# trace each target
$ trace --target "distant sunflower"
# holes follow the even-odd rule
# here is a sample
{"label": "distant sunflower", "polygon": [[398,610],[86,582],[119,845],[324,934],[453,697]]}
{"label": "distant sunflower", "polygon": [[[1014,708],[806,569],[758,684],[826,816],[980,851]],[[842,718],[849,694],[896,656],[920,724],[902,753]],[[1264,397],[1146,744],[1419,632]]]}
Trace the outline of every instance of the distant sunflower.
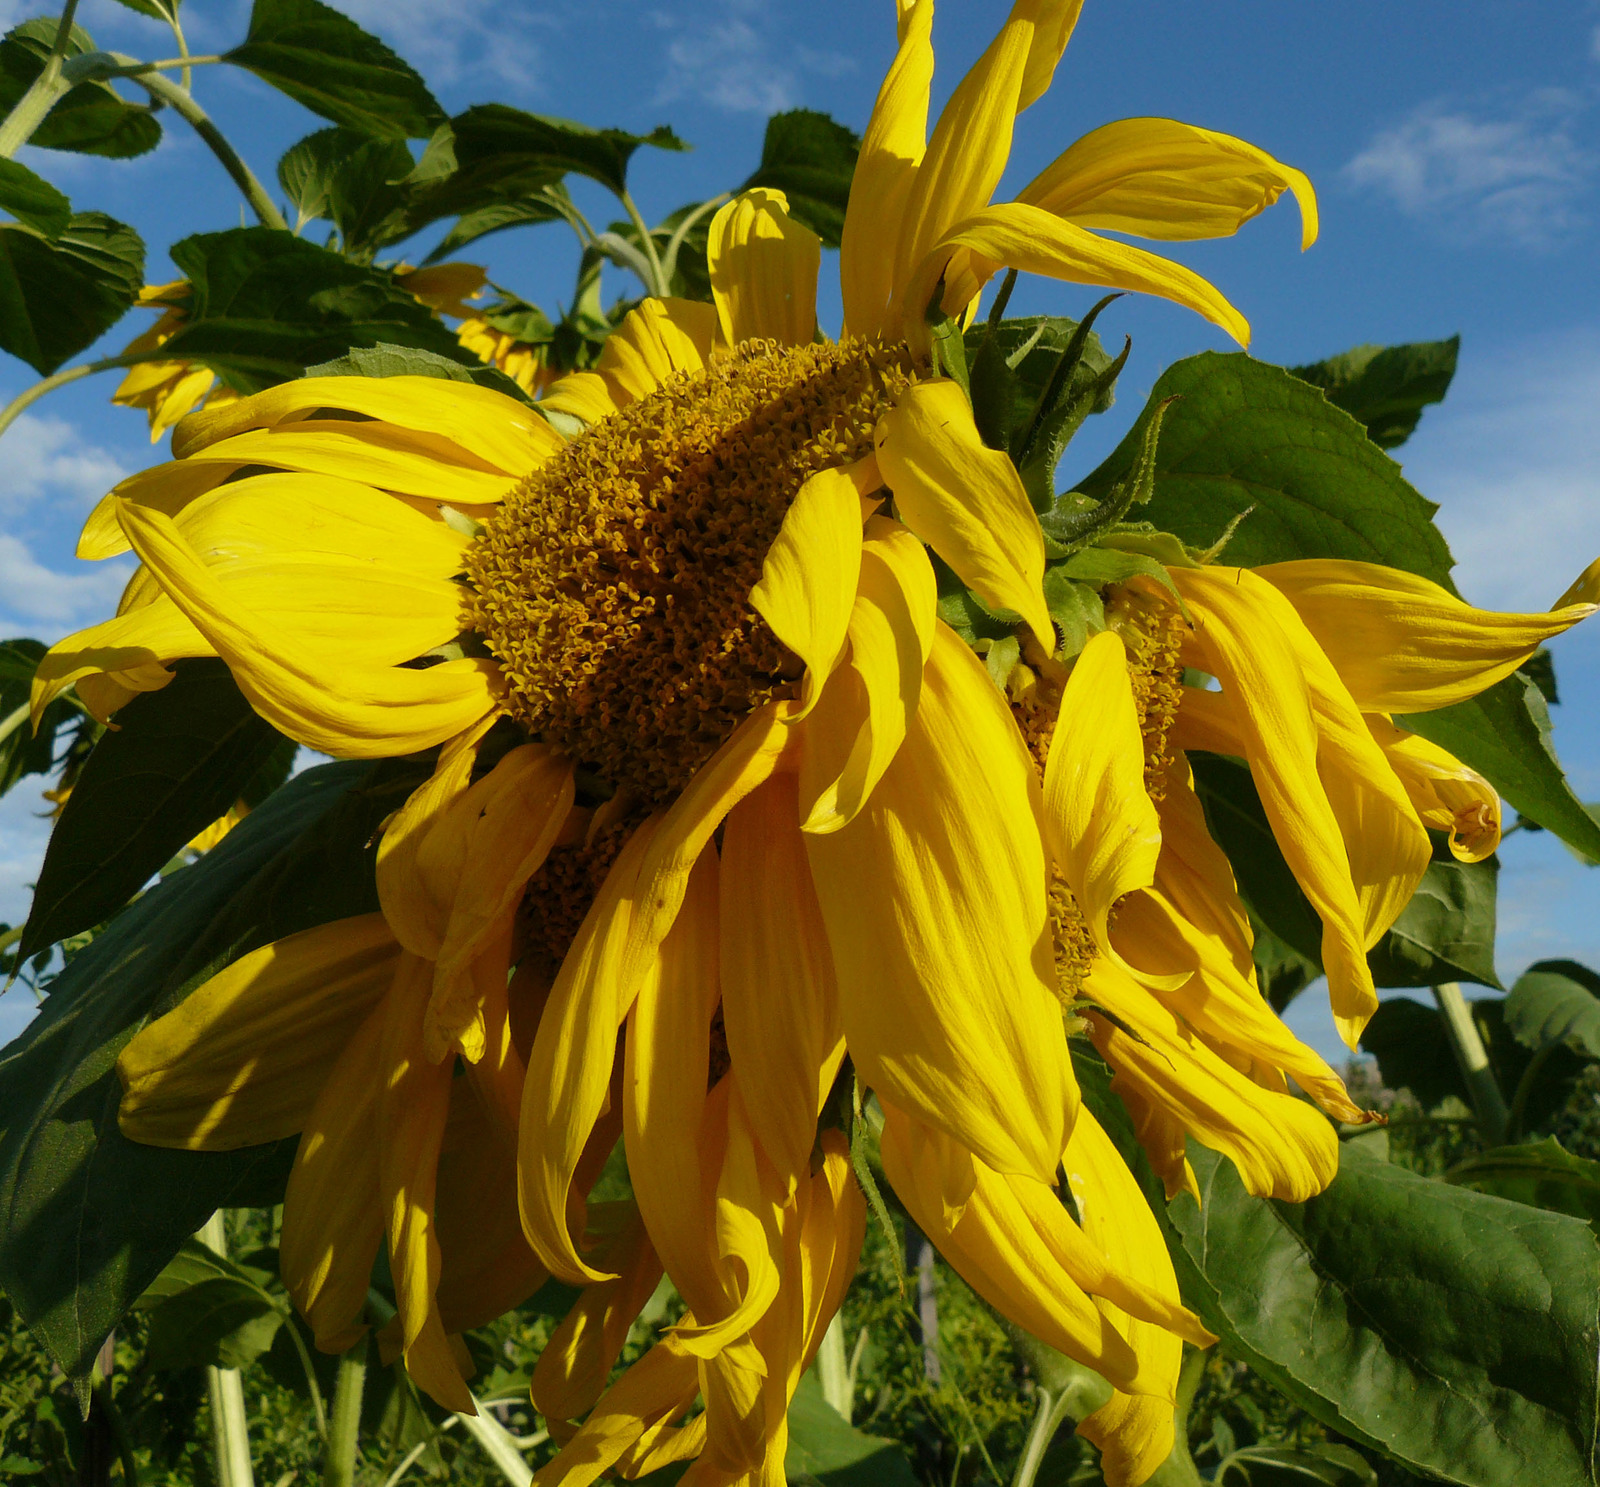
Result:
{"label": "distant sunflower", "polygon": [[[174,462],[123,482],[89,518],[79,553],[141,557],[118,616],[59,644],[40,667],[36,706],[70,683],[99,715],[169,680],[174,658],[218,654],[261,714],[297,741],[345,758],[438,752],[433,772],[383,829],[376,913],[311,930],[245,956],[136,1037],[120,1058],[127,1134],[157,1144],[221,1149],[303,1133],[284,1211],[283,1274],[324,1347],[353,1341],[384,1232],[400,1310],[389,1341],[442,1404],[471,1408],[449,1335],[525,1297],[547,1273],[588,1288],[540,1362],[534,1397],[564,1449],[540,1479],[573,1485],[697,1455],[694,1483],[777,1480],[789,1399],[852,1275],[864,1220],[839,1133],[817,1125],[846,1055],[882,1107],[889,1180],[961,1273],[1010,1317],[1108,1378],[1118,1392],[1081,1427],[1102,1446],[1109,1482],[1141,1482],[1169,1451],[1180,1339],[1210,1336],[1183,1307],[1155,1218],[1106,1135],[1080,1105],[1066,1034],[1081,1012],[1172,1182],[1186,1129],[1229,1152],[1256,1190],[1303,1197],[1331,1175],[1326,1123],[1282,1092],[1285,1071],[1338,1116],[1360,1119],[1336,1078],[1261,1007],[1231,873],[1205,831],[1180,749],[1221,746],[1248,759],[1293,866],[1329,915],[1335,1003],[1352,1020],[1368,1009],[1352,946],[1397,912],[1442,818],[1477,852],[1492,832],[1471,771],[1382,732],[1415,696],[1368,654],[1372,686],[1344,679],[1337,602],[1303,574],[1174,566],[1175,588],[1110,594],[1112,627],[1067,668],[1042,592],[1044,538],[1014,467],[982,443],[959,385],[932,372],[928,310],[960,318],[1002,267],[1164,295],[1246,339],[1244,318],[1198,275],[1091,228],[1178,239],[1228,234],[1290,189],[1316,232],[1307,180],[1244,142],[1162,119],[1124,120],[1081,139],[1010,203],[991,205],[1017,114],[1044,93],[1076,21],[1076,2],[1022,0],[927,136],[931,3],[911,0],[863,145],[842,238],[843,337],[817,339],[818,242],[773,190],[747,191],[716,214],[707,245],[714,304],[649,299],[609,338],[596,371],[562,379],[541,403],[586,425],[568,442],[533,408],[467,384],[414,378],[301,380],[190,418],[174,434]],[[930,547],[984,602],[1017,615],[1027,661],[1008,698],[938,612]],[[1538,618],[1454,612],[1455,690],[1477,690],[1592,604]],[[629,1325],[665,1270],[689,1310],[682,1323],[607,1389]],[[590,1209],[585,1198],[620,1134],[634,1198]],[[1395,611],[1391,652],[1431,665],[1421,598]],[[1186,664],[1220,679],[1219,701],[1181,683]],[[1082,1222],[1052,1192],[1064,1167]],[[1273,1120],[1289,1153],[1261,1151]]]}
{"label": "distant sunflower", "polygon": [[[188,413],[201,406],[221,407],[236,400],[238,395],[219,380],[209,368],[186,360],[158,361],[141,362],[130,368],[111,400],[117,405],[146,410],[153,442]],[[143,287],[136,302],[137,307],[163,310],[157,323],[124,347],[124,355],[158,349],[182,328],[188,318],[186,307],[193,288],[186,279],[162,285]]]}

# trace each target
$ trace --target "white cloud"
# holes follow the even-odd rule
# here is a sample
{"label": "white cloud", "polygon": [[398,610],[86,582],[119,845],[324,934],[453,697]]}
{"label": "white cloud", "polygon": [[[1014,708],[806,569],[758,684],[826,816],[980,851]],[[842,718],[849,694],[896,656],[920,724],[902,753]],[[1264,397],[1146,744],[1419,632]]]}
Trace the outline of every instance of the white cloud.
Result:
{"label": "white cloud", "polygon": [[530,7],[497,3],[493,0],[341,0],[339,8],[387,43],[430,82],[447,84],[488,76],[525,94],[536,91],[542,51],[528,32],[547,21]]}
{"label": "white cloud", "polygon": [[1547,246],[1568,234],[1583,219],[1579,204],[1595,168],[1595,157],[1575,138],[1577,124],[1588,106],[1578,95],[1563,89],[1544,89],[1493,116],[1471,114],[1437,101],[1422,105],[1397,126],[1379,133],[1343,170],[1350,184],[1386,194],[1406,215],[1432,220],[1466,237],[1506,237],[1529,247]]}
{"label": "white cloud", "polygon": [[1600,549],[1600,378],[1600,327],[1593,326],[1534,344],[1500,350],[1464,345],[1460,372],[1443,406],[1428,412],[1414,441],[1398,452],[1413,483],[1442,506],[1437,518],[1457,559],[1456,581],[1464,594],[1481,605],[1528,610],[1545,609]]}
{"label": "white cloud", "polygon": [[58,572],[40,563],[26,541],[10,534],[0,534],[0,627],[11,635],[23,631],[39,634],[39,639],[55,639],[74,625],[111,615],[132,570],[127,564],[116,562],[78,565],[80,572]]}
{"label": "white cloud", "polygon": [[[721,18],[699,17],[692,30],[678,36],[666,46],[667,72],[655,99],[661,104],[688,97],[731,112],[774,113],[795,107],[802,99],[802,74],[835,77],[854,68],[854,59],[842,54],[783,44],[755,23],[767,12],[749,0],[724,0]],[[667,30],[676,27],[676,20],[659,12],[653,18]]]}
{"label": "white cloud", "polygon": [[98,499],[128,474],[116,456],[100,446],[86,442],[73,424],[56,416],[23,413],[4,435],[0,450],[0,511],[14,512],[49,498],[57,505],[85,506]]}

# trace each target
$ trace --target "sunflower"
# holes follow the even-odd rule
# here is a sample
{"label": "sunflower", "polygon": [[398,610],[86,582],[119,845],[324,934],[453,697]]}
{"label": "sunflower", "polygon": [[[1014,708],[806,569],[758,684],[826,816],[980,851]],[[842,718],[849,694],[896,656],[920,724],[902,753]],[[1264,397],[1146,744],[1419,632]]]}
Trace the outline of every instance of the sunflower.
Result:
{"label": "sunflower", "polygon": [[[1247,339],[1239,312],[1191,271],[1092,229],[1178,239],[1229,234],[1289,189],[1315,236],[1314,197],[1304,177],[1243,142],[1162,119],[1125,120],[1081,139],[1010,203],[991,204],[1017,116],[1047,88],[1079,6],[1022,0],[927,135],[931,4],[900,5],[899,47],[866,133],[842,237],[843,336],[819,340],[814,305],[821,246],[774,190],[747,191],[716,214],[707,243],[713,304],[647,299],[608,340],[597,369],[555,383],[537,409],[465,383],[312,377],[190,416],[174,433],[173,462],[122,482],[88,519],[79,554],[141,558],[116,617],[61,642],[39,667],[36,706],[70,684],[99,716],[168,681],[176,658],[220,655],[260,714],[301,744],[349,759],[423,755],[432,772],[384,827],[377,858],[378,912],[310,930],[244,956],[136,1037],[119,1060],[130,1137],[214,1150],[301,1134],[281,1244],[285,1280],[324,1348],[358,1339],[373,1260],[386,1238],[399,1311],[385,1340],[442,1404],[472,1408],[451,1335],[516,1303],[549,1275],[587,1288],[539,1365],[534,1397],[564,1449],[545,1473],[569,1485],[696,1456],[695,1482],[781,1475],[787,1401],[849,1283],[864,1219],[839,1132],[818,1124],[846,1060],[881,1112],[884,1170],[913,1215],[968,1280],[1007,1315],[1111,1380],[1112,1400],[1083,1423],[1116,1483],[1141,1481],[1169,1451],[1180,1339],[1204,1344],[1138,1185],[1079,1097],[1066,1035],[1084,1025],[1112,1065],[1159,1168],[1180,1186],[1183,1132],[1226,1149],[1256,1190],[1303,1196],[1331,1176],[1327,1122],[1286,1093],[1286,1073],[1341,1118],[1360,1119],[1336,1078],[1261,1007],[1232,874],[1206,834],[1181,753],[1209,707],[1181,678],[1191,663],[1222,682],[1212,725],[1256,772],[1297,871],[1331,906],[1336,1000],[1359,980],[1348,947],[1395,912],[1427,841],[1415,812],[1368,849],[1358,768],[1405,755],[1408,785],[1380,794],[1397,819],[1413,788],[1480,848],[1490,828],[1469,770],[1381,734],[1382,713],[1413,708],[1404,665],[1361,690],[1339,674],[1340,601],[1308,579],[1177,564],[1166,587],[1108,590],[1110,632],[1064,657],[1042,593],[1045,542],[1014,467],[980,439],[964,392],[932,365],[930,317],[962,321],[1002,267],[1159,294]],[[931,550],[990,606],[1016,614],[1025,662],[1003,695],[976,654],[938,618]],[[1462,607],[1457,688],[1484,685],[1588,604],[1504,626]],[[607,1388],[627,1327],[665,1272],[688,1310],[662,1341]],[[586,1196],[620,1138],[633,1198],[591,1207]],[[1260,655],[1234,587],[1294,634]],[[1440,635],[1398,606],[1421,676]],[[581,422],[568,440],[540,409]]]}
{"label": "sunflower", "polygon": [[[237,399],[238,394],[225,385],[219,385],[214,372],[191,361],[143,361],[130,369],[111,400],[116,405],[145,409],[149,419],[152,444],[158,441],[163,433],[195,408],[205,406],[220,407]],[[142,308],[157,308],[163,312],[156,324],[124,347],[124,355],[156,350],[184,326],[192,287],[186,279],[142,289],[135,303]]]}

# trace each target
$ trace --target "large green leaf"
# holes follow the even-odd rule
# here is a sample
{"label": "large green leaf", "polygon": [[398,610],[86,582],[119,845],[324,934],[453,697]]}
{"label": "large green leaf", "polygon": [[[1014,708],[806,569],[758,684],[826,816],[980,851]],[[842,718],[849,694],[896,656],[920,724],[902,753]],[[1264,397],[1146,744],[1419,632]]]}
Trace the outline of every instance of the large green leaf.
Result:
{"label": "large green leaf", "polygon": [[294,1143],[222,1153],[193,1153],[142,1146],[123,1138],[115,1118],[121,1091],[113,1062],[131,1035],[237,956],[288,933],[377,908],[370,838],[423,775],[411,765],[328,764],[302,773],[274,794],[202,860],[170,875],[118,917],[65,967],[33,1023],[0,1054],[0,1284],[65,1372],[81,1380],[107,1333],[205,1219],[218,1207],[279,1202]]}
{"label": "large green leaf", "polygon": [[739,190],[767,187],[784,191],[791,215],[817,233],[827,247],[838,248],[860,141],[855,132],[820,111],[797,109],[770,116],[764,137],[760,164]]}
{"label": "large green leaf", "polygon": [[828,1487],[915,1487],[917,1480],[899,1446],[893,1441],[859,1431],[842,1418],[826,1400],[813,1371],[803,1374],[787,1415],[789,1438],[784,1470],[790,1479],[811,1477]]}
{"label": "large green leaf", "polygon": [[161,690],[140,694],[117,713],[116,724],[96,743],[49,840],[20,948],[24,957],[104,921],[127,903],[193,836],[225,814],[283,739],[253,710],[222,660],[204,658],[176,662],[174,680]]}
{"label": "large green leaf", "polygon": [[565,198],[565,188],[559,183],[539,188],[531,195],[515,200],[495,202],[463,212],[444,238],[425,256],[424,265],[446,259],[459,250],[489,234],[520,226],[539,225],[564,219],[565,214],[557,204]]}
{"label": "large green leaf", "polygon": [[1243,354],[1206,353],[1174,363],[1157,381],[1142,416],[1116,450],[1077,488],[1101,500],[1134,466],[1148,420],[1169,398],[1181,398],[1168,409],[1159,444],[1154,495],[1142,516],[1201,549],[1214,543],[1235,517],[1250,509],[1227,549],[1224,560],[1244,566],[1315,557],[1363,560],[1417,573],[1450,588],[1451,555],[1432,518],[1437,508],[1406,481],[1398,465],[1373,444],[1360,424],[1296,376]]}
{"label": "large green leaf", "polygon": [[0,158],[0,208],[49,240],[57,239],[68,225],[71,217],[71,203],[65,195],[19,162]]}
{"label": "large green leaf", "polygon": [[1593,1487],[1598,1357],[1600,1350],[1600,1247],[1587,1224],[1428,1179],[1346,1149],[1340,1172],[1327,1191],[1299,1206],[1251,1198],[1228,1160],[1190,1144],[1203,1204],[1181,1197],[1166,1209],[1185,1297],[1235,1354],[1324,1424],[1414,1470],[1473,1487],[1537,1481],[1545,1487]]}
{"label": "large green leaf", "polygon": [[419,74],[384,44],[340,12],[316,0],[255,0],[246,42],[225,54],[223,59],[248,70],[322,117],[368,134],[393,138],[427,138],[446,117]]}
{"label": "large green leaf", "polygon": [[408,192],[399,184],[414,166],[411,153],[402,139],[372,136],[357,130],[335,127],[318,131],[299,141],[281,156],[277,169],[278,181],[303,222],[318,218],[330,219],[338,230],[344,254],[368,262],[376,249],[409,234],[411,229],[406,216]]}
{"label": "large green leaf", "polygon": [[1425,406],[1443,401],[1455,373],[1460,343],[1459,335],[1443,341],[1405,344],[1388,347],[1362,345],[1320,362],[1290,369],[1294,375],[1322,389],[1330,402],[1346,410],[1364,426],[1373,442],[1386,450],[1400,446],[1413,434]]}
{"label": "large green leaf", "polygon": [[1447,1174],[1448,1181],[1519,1203],[1581,1218],[1600,1231],[1600,1163],[1568,1153],[1553,1136],[1539,1142],[1491,1149],[1462,1161]]}
{"label": "large green leaf", "polygon": [[207,364],[239,391],[253,391],[301,375],[306,367],[339,357],[353,347],[371,348],[383,343],[432,351],[452,361],[477,366],[477,358],[460,347],[453,334],[388,273],[358,264],[288,233],[254,226],[184,238],[169,251],[194,288],[186,324],[159,351],[163,358],[181,357]]}
{"label": "large green leaf", "polygon": [[190,1239],[137,1301],[137,1309],[147,1314],[146,1363],[157,1370],[205,1366],[240,1368],[253,1362],[269,1349],[289,1310],[286,1297],[275,1287],[272,1273],[221,1256],[197,1239]]}
{"label": "large green leaf", "polygon": [[1588,968],[1570,960],[1549,960],[1536,963],[1515,982],[1504,1005],[1507,1025],[1520,1042],[1535,1052],[1554,1043],[1576,1043],[1594,1058],[1600,1058],[1600,976]]}
{"label": "large green leaf", "polygon": [[0,223],[0,348],[20,358],[42,374],[49,374],[115,324],[136,298],[143,281],[144,244],[135,230],[99,212],[75,214],[53,240],[23,224]]}
{"label": "large green leaf", "polygon": [[1485,776],[1517,811],[1553,833],[1587,860],[1600,863],[1600,824],[1572,791],[1554,751],[1548,706],[1535,678],[1515,672],[1473,699],[1436,711],[1396,717],[1395,723],[1436,743]]}
{"label": "large green leaf", "polygon": [[[74,86],[58,100],[28,142],[34,146],[116,158],[130,158],[149,152],[161,139],[162,129],[149,107],[124,101],[106,81],[87,81]],[[10,31],[0,43],[0,118],[12,109],[41,72],[57,36],[58,18],[50,17],[31,20]],[[88,32],[75,24],[65,54],[68,59],[98,50]]]}

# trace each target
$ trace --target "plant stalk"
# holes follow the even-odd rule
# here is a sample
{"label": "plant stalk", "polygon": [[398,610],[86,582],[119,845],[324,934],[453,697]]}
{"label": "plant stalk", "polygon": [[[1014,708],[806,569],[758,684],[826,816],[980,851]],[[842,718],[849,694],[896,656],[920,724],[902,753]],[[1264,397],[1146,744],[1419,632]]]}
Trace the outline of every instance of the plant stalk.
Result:
{"label": "plant stalk", "polygon": [[52,48],[40,73],[0,125],[0,158],[9,158],[32,137],[53,106],[71,85],[62,76],[65,55],[70,41],[78,0],[66,0]]}
{"label": "plant stalk", "polygon": [[323,1487],[353,1487],[358,1451],[360,1417],[365,1378],[368,1341],[364,1334],[350,1349],[340,1356],[334,1397],[324,1455]]}
{"label": "plant stalk", "polygon": [[31,385],[0,410],[0,434],[4,433],[31,404],[55,389],[101,371],[128,366],[133,363],[120,355],[58,371]]}
{"label": "plant stalk", "polygon": [[1055,1392],[1039,1386],[1037,1393],[1039,1404],[1010,1487],[1032,1487],[1049,1446],[1061,1424],[1069,1416],[1073,1393],[1069,1389]]}
{"label": "plant stalk", "polygon": [[661,258],[655,244],[653,234],[644,221],[630,193],[625,190],[620,193],[620,199],[634,226],[641,236],[642,247],[655,283],[646,286],[651,295],[664,298],[669,291],[663,275]]}
{"label": "plant stalk", "polygon": [[478,1413],[474,1415],[456,1414],[464,1430],[474,1438],[511,1487],[529,1487],[533,1472],[523,1457],[516,1439],[487,1409],[481,1401],[474,1400]]}
{"label": "plant stalk", "polygon": [[[215,1470],[219,1487],[254,1487],[244,1394],[239,1370],[211,1366],[207,1368]],[[227,1257],[227,1246],[224,1214],[219,1208],[198,1233],[200,1241],[220,1256]]]}
{"label": "plant stalk", "polygon": [[1433,987],[1433,995],[1444,1022],[1450,1042],[1470,1094],[1482,1133],[1490,1145],[1497,1146],[1505,1143],[1510,1116],[1504,1098],[1489,1062],[1487,1052],[1463,996],[1459,983],[1450,982]]}

